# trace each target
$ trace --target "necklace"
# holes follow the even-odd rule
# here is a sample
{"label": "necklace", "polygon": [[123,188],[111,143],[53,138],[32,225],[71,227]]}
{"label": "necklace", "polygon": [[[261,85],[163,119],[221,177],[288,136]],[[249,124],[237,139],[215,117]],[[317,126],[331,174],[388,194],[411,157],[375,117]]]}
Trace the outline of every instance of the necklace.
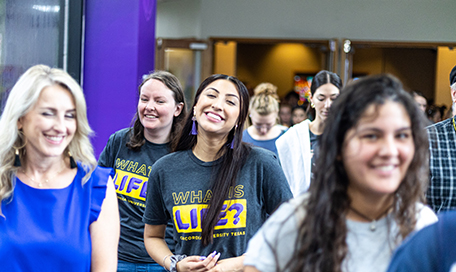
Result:
{"label": "necklace", "polygon": [[349,206],[350,211],[351,210],[359,216],[368,221],[370,221],[371,225],[370,224],[370,229],[373,233],[376,229],[376,225],[378,220],[384,216],[384,215],[388,213],[388,212],[391,208],[391,206],[390,206],[383,212],[377,217],[373,219],[370,218],[357,210],[351,206]]}
{"label": "necklace", "polygon": [[[35,181],[35,179],[31,177],[26,174],[25,170],[21,170],[27,178],[28,178],[32,181],[38,184],[38,188],[39,187],[41,188],[43,185],[41,181]],[[50,182],[48,181],[51,180],[58,176],[65,168],[64,166],[62,169],[53,176],[50,178],[46,178],[45,181],[46,184]]]}

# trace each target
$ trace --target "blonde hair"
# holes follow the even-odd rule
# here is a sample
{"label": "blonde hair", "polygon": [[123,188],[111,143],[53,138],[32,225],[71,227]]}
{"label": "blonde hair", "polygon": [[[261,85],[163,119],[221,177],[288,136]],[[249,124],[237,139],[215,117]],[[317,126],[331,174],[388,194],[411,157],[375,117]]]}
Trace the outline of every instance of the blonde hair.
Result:
{"label": "blonde hair", "polygon": [[60,69],[53,69],[44,65],[37,65],[28,69],[19,79],[11,91],[0,119],[0,162],[0,203],[5,199],[12,196],[15,184],[15,177],[18,167],[14,167],[15,153],[15,149],[19,149],[20,158],[24,158],[26,141],[22,134],[19,130],[17,124],[19,119],[28,113],[37,101],[43,89],[50,86],[57,85],[67,89],[72,95],[76,109],[76,119],[77,127],[74,137],[65,151],[66,156],[69,150],[74,159],[80,162],[87,174],[82,178],[82,185],[88,180],[97,163],[89,137],[93,132],[88,123],[86,109],[86,104],[83,92],[78,83],[67,73]]}
{"label": "blonde hair", "polygon": [[[279,113],[279,98],[277,94],[277,87],[270,83],[260,83],[254,90],[254,95],[250,98],[249,111],[249,115],[253,110],[260,115],[264,116],[273,113]],[[252,121],[248,118],[244,128],[246,128],[252,125]],[[278,117],[276,122],[278,123]]]}

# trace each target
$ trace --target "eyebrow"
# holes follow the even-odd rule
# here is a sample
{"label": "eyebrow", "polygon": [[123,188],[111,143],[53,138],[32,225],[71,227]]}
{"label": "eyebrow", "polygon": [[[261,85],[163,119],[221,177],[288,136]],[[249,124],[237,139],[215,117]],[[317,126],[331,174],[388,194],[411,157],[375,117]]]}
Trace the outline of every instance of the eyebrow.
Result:
{"label": "eyebrow", "polygon": [[[216,89],[212,87],[210,87],[206,89],[206,91],[211,90],[213,90],[219,94],[221,93]],[[240,100],[238,96],[235,94],[226,94],[226,96],[231,96],[238,99],[239,100]]]}

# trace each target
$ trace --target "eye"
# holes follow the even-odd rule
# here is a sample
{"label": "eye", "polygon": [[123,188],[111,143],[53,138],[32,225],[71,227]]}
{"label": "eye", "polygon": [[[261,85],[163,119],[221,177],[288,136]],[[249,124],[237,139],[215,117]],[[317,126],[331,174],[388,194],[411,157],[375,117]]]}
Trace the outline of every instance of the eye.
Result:
{"label": "eye", "polygon": [[161,104],[165,103],[165,101],[163,100],[157,100],[156,103]]}
{"label": "eye", "polygon": [[149,99],[141,97],[140,100],[140,101],[145,102],[149,101],[147,100]]}
{"label": "eye", "polygon": [[65,114],[65,118],[67,118],[74,119],[76,116],[77,115],[73,112],[69,113],[67,113]]}
{"label": "eye", "polygon": [[396,137],[396,138],[401,139],[407,139],[411,137],[411,133],[409,132],[401,132],[397,134]]}
{"label": "eye", "polygon": [[230,105],[234,106],[237,104],[233,101],[229,100],[227,100],[227,103]]}
{"label": "eye", "polygon": [[208,93],[210,94],[207,94],[207,97],[211,98],[215,98],[216,96],[212,94]]}
{"label": "eye", "polygon": [[362,139],[371,140],[369,141],[374,141],[378,139],[378,135],[371,133],[369,134],[365,134],[361,136]]}
{"label": "eye", "polygon": [[53,114],[53,113],[49,111],[42,112],[42,115],[45,116],[52,116]]}

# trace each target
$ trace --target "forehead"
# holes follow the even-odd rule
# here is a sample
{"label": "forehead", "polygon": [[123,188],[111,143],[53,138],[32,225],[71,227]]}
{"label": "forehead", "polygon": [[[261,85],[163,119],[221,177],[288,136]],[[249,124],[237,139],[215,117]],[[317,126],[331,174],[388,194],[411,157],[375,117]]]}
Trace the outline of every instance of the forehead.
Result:
{"label": "forehead", "polygon": [[51,104],[54,106],[69,106],[74,107],[74,100],[73,96],[70,91],[63,87],[59,85],[52,85],[44,88],[41,92],[37,101],[36,106],[42,106],[46,105]]}
{"label": "forehead", "polygon": [[331,83],[327,83],[317,88],[314,95],[330,95],[339,94],[340,92],[338,88],[332,84]]}
{"label": "forehead", "polygon": [[265,115],[261,115],[256,112],[257,111],[252,110],[250,116],[252,122],[256,123],[260,123],[264,124],[269,123],[275,123],[277,117],[277,113],[272,112],[272,113]]}
{"label": "forehead", "polygon": [[367,107],[364,112],[361,116],[358,122],[357,127],[378,127],[389,128],[410,127],[411,125],[410,117],[408,113],[403,105],[397,102],[387,101],[383,104],[373,104]]}
{"label": "forehead", "polygon": [[159,80],[155,79],[150,79],[145,82],[141,88],[140,93],[146,95],[173,95],[173,93],[164,83]]}
{"label": "forehead", "polygon": [[239,93],[235,85],[231,81],[224,79],[219,79],[209,84],[202,92],[216,89],[219,93],[224,94],[229,94],[239,96]]}

